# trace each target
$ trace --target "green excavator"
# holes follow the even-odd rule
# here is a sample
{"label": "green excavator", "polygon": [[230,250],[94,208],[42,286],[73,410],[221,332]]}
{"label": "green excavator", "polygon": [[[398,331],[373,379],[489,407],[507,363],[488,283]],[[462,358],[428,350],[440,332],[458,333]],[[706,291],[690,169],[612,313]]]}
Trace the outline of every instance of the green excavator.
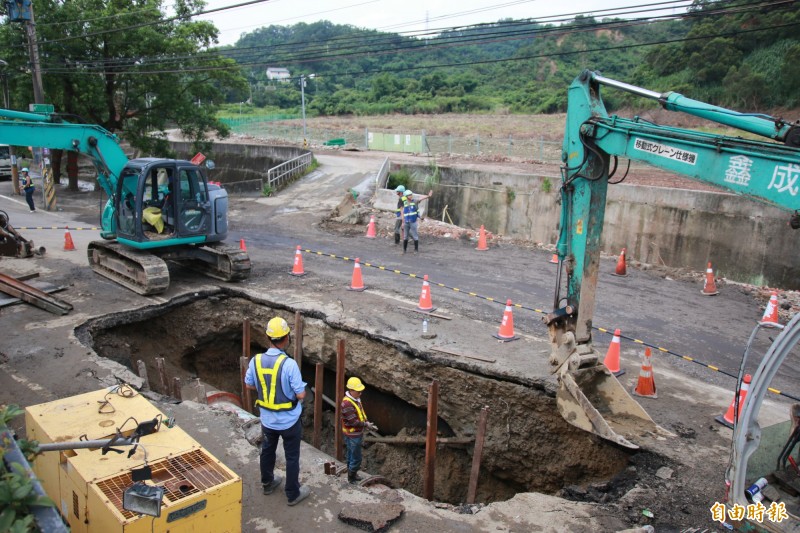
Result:
{"label": "green excavator", "polygon": [[236,281],[248,278],[251,270],[250,258],[245,250],[223,244],[228,232],[228,192],[220,186],[209,182],[203,168],[185,160],[149,158],[128,159],[116,136],[99,126],[64,122],[58,115],[0,110],[0,144],[43,147],[77,152],[89,158],[97,169],[97,181],[108,197],[101,218],[101,240],[91,242],[87,248],[88,260],[94,271],[142,295],[158,294],[168,289],[170,280],[167,261],[182,264],[213,278],[225,281]]}

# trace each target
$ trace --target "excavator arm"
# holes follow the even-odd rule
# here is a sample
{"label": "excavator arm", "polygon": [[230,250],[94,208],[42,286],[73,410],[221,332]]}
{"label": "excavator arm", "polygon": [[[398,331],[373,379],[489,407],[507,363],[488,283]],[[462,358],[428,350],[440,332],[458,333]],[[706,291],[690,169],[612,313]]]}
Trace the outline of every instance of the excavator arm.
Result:
{"label": "excavator arm", "polygon": [[29,113],[0,109],[0,143],[18,146],[33,146],[64,150],[75,151],[90,158],[98,172],[97,180],[109,198],[102,215],[103,239],[115,239],[116,229],[114,219],[114,199],[117,181],[123,169],[128,162],[128,158],[120,146],[118,138],[100,126],[54,122],[50,116],[33,113]]}
{"label": "excavator arm", "polygon": [[[550,363],[560,382],[558,405],[561,414],[570,423],[621,445],[636,448],[635,442],[649,435],[663,432],[602,364],[599,354],[592,345],[592,324],[599,268],[600,246],[612,158],[622,157],[643,162],[771,204],[791,212],[791,227],[800,227],[800,126],[767,116],[744,114],[692,100],[676,93],[661,94],[606,78],[585,70],[569,87],[566,131],[563,144],[560,233],[557,249],[560,267],[554,302],[554,311],[546,317],[552,345]],[[601,84],[657,100],[667,109],[701,117],[773,140],[758,141],[662,126],[636,118],[628,119],[608,115],[600,95]],[[566,272],[566,294],[562,294],[561,272]]]}

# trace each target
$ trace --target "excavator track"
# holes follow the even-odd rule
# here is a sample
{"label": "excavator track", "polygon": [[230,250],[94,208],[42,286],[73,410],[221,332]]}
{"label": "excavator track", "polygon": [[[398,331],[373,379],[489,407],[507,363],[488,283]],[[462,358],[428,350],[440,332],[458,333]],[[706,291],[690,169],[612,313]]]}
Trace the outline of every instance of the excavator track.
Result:
{"label": "excavator track", "polygon": [[90,266],[97,273],[141,295],[160,294],[168,289],[170,281],[169,272],[166,262],[161,258],[151,253],[132,249],[122,245],[115,241],[91,241],[87,249],[87,254]]}
{"label": "excavator track", "polygon": [[251,262],[247,251],[220,243],[209,243],[204,245],[197,247],[192,260],[180,260],[186,266],[209,277],[224,281],[241,281],[249,278],[251,270]]}

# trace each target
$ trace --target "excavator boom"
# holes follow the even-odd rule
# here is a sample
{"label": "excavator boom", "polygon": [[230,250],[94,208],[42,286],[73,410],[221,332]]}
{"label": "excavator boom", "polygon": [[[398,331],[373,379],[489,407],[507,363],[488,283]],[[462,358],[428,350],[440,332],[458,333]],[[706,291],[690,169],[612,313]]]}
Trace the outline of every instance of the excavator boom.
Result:
{"label": "excavator boom", "polygon": [[[689,99],[677,93],[658,93],[606,78],[590,71],[584,71],[569,87],[566,131],[562,151],[562,168],[560,233],[558,242],[559,274],[554,300],[554,311],[545,318],[549,328],[552,347],[550,362],[560,381],[558,404],[560,412],[568,422],[616,443],[633,448],[645,437],[663,432],[604,366],[592,343],[592,325],[611,157],[622,157],[647,163],[793,212],[792,227],[800,226],[797,213],[800,204],[800,126],[767,116],[740,113]],[[767,138],[772,141],[757,141],[662,126],[641,120],[609,116],[600,96],[601,84],[659,101],[664,108],[701,117]],[[562,294],[561,272],[566,272],[565,294]]]}

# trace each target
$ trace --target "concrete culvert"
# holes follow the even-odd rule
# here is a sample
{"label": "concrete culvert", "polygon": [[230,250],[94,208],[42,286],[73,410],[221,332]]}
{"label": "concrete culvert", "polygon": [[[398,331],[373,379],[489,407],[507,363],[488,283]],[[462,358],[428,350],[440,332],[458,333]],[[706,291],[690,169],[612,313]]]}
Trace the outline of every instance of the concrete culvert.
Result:
{"label": "concrete culvert", "polygon": [[[346,340],[347,376],[359,376],[368,387],[363,397],[366,411],[384,436],[405,437],[406,444],[380,442],[368,444],[364,452],[364,471],[387,477],[397,486],[421,495],[425,452],[421,437],[425,437],[427,397],[431,380],[439,381],[439,436],[455,439],[457,443],[437,446],[434,499],[455,504],[466,501],[473,445],[462,441],[474,438],[481,408],[488,407],[488,421],[477,494],[478,503],[507,500],[519,492],[539,492],[562,495],[572,499],[603,501],[603,494],[618,494],[632,487],[636,480],[626,473],[632,452],[577,429],[562,420],[556,407],[553,381],[491,376],[446,365],[439,359],[389,337],[335,326],[324,316],[304,316],[302,373],[310,388],[314,383],[314,364],[325,364],[325,397],[334,398],[337,340]],[[236,394],[241,392],[239,361],[242,351],[243,322],[250,319],[251,356],[268,344],[263,327],[272,316],[283,316],[294,330],[295,311],[268,301],[254,301],[229,288],[176,299],[164,304],[92,319],[76,330],[77,338],[100,354],[136,371],[138,360],[145,362],[152,389],[162,393],[154,358],[164,357],[167,374],[187,382],[195,377],[214,388]],[[333,456],[334,408],[326,406],[323,422],[322,450]],[[305,440],[311,441],[314,417],[309,394],[304,412]]]}

